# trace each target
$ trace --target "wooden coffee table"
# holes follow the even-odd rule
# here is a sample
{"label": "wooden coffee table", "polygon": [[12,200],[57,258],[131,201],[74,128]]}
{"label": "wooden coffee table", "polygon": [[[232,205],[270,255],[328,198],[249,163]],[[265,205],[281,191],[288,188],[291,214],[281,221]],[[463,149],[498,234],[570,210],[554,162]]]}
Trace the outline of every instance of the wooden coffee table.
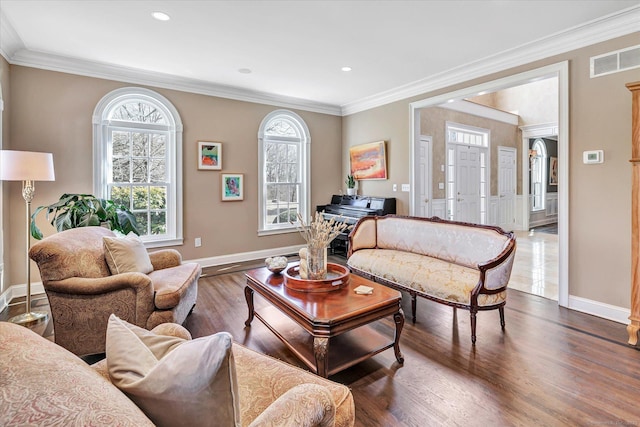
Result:
{"label": "wooden coffee table", "polygon": [[[392,347],[397,361],[402,365],[404,360],[399,347],[399,341],[404,322],[404,317],[401,307],[401,293],[356,275],[350,275],[350,283],[342,289],[328,292],[311,293],[292,290],[285,286],[283,275],[273,274],[265,268],[252,269],[246,273],[247,283],[245,294],[249,313],[245,325],[249,327],[255,316],[282,341],[301,360],[314,372],[323,377],[327,377],[345,369]],[[393,317],[395,324],[395,335],[393,340],[375,330],[370,324],[388,316]],[[254,291],[263,297],[270,304],[257,312],[254,307]],[[372,295],[357,295],[353,289],[361,285],[374,288]]]}

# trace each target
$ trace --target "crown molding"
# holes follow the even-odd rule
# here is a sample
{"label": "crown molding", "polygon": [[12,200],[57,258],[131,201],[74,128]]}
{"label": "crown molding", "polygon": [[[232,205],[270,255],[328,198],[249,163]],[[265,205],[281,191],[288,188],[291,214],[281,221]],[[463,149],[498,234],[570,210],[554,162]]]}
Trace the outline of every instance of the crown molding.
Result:
{"label": "crown molding", "polygon": [[633,33],[638,32],[640,20],[640,5],[638,5],[549,36],[541,39],[446,71],[354,102],[342,105],[342,115],[345,116],[461,83],[546,58]]}
{"label": "crown molding", "polygon": [[0,53],[9,63],[11,57],[19,50],[24,48],[24,44],[23,42],[6,16],[0,8]]}

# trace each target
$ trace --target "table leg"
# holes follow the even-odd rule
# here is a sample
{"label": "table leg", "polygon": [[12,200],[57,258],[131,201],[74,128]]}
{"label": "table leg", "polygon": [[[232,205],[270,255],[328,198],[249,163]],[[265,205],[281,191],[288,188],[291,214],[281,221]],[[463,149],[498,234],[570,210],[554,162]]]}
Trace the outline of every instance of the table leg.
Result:
{"label": "table leg", "polygon": [[253,297],[254,291],[248,286],[246,286],[244,290],[245,298],[247,303],[248,311],[248,318],[245,322],[245,326],[250,326],[251,323],[254,317],[254,302]]}
{"label": "table leg", "polygon": [[328,370],[328,354],[329,340],[328,338],[314,337],[313,345],[313,349],[316,362],[317,374],[322,377],[327,378]]}
{"label": "table leg", "polygon": [[400,337],[404,324],[405,319],[404,318],[404,314],[401,308],[397,313],[394,314],[394,320],[396,327],[394,342],[394,350],[397,361],[401,364],[404,364],[404,359],[401,353],[399,345]]}

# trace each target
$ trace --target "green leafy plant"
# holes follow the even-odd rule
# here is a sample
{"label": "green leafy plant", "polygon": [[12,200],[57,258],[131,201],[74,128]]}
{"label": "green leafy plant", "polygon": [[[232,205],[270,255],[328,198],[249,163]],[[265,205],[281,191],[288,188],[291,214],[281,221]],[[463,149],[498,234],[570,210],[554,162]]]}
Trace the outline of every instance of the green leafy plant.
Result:
{"label": "green leafy plant", "polygon": [[59,231],[80,227],[93,226],[102,226],[107,225],[110,229],[126,234],[132,231],[139,236],[138,226],[134,215],[124,206],[118,205],[111,200],[98,198],[89,194],[63,194],[57,202],[47,206],[38,206],[31,217],[30,232],[35,239],[40,240],[43,236],[35,221],[36,216],[42,211],[46,209],[46,219]]}
{"label": "green leafy plant", "polygon": [[345,181],[347,188],[355,188],[355,177],[352,175],[347,175],[347,179]]}

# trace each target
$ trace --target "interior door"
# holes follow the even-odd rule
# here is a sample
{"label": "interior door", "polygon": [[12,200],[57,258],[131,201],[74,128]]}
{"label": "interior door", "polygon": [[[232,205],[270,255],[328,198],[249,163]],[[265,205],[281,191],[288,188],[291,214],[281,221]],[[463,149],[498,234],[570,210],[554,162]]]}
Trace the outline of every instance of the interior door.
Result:
{"label": "interior door", "polygon": [[431,148],[432,138],[429,136],[420,136],[418,172],[419,176],[418,195],[417,205],[418,209],[417,215],[423,217],[431,217]]}
{"label": "interior door", "polygon": [[480,223],[480,178],[481,174],[480,167],[480,148],[476,146],[456,145],[456,220],[465,222],[476,223]]}
{"label": "interior door", "polygon": [[498,204],[498,225],[504,229],[509,230],[513,229],[516,223],[516,184],[517,180],[516,161],[516,149],[509,147],[498,147],[498,193],[499,197]]}

